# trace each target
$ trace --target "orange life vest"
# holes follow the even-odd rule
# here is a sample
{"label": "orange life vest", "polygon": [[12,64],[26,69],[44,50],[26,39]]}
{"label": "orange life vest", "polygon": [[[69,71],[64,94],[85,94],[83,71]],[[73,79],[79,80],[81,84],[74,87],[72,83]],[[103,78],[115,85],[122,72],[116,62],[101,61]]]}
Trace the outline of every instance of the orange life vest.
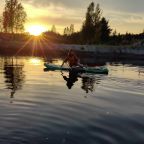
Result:
{"label": "orange life vest", "polygon": [[78,58],[78,57],[74,55],[68,58],[68,62],[70,67],[75,66],[79,65],[78,64],[79,59]]}

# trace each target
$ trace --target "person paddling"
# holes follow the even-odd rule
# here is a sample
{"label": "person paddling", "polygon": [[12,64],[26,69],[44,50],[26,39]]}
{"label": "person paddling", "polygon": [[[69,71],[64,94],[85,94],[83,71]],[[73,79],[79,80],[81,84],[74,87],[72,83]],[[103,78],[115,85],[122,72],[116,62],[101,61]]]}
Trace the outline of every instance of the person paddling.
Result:
{"label": "person paddling", "polygon": [[79,62],[80,60],[79,59],[73,50],[71,49],[68,53],[67,57],[65,58],[61,66],[61,68],[64,64],[64,63],[68,62],[68,63],[70,67],[77,66],[83,67]]}

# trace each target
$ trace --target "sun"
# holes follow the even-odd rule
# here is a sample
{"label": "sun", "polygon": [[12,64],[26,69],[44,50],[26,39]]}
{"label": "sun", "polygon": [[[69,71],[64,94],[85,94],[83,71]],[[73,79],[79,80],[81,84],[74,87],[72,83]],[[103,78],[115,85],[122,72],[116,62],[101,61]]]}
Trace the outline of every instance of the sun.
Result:
{"label": "sun", "polygon": [[35,25],[28,27],[27,30],[31,35],[38,36],[42,34],[43,32],[47,31],[46,27],[39,25]]}

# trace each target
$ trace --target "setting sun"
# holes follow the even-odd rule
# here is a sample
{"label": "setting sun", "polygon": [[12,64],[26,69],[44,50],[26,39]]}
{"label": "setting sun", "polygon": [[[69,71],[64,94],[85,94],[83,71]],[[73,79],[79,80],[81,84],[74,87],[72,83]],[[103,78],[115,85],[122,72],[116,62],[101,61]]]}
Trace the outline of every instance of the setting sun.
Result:
{"label": "setting sun", "polygon": [[26,30],[32,35],[37,36],[41,35],[44,31],[47,31],[46,27],[38,25],[33,25],[35,26],[31,26]]}

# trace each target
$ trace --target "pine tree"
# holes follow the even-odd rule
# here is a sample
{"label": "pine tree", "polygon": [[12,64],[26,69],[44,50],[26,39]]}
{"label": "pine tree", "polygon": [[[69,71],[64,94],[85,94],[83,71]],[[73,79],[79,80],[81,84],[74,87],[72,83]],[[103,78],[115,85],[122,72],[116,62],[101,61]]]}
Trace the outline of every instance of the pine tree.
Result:
{"label": "pine tree", "polygon": [[115,29],[112,34],[112,36],[116,36],[117,34],[117,33],[116,29]]}
{"label": "pine tree", "polygon": [[74,33],[74,25],[72,24],[71,23],[70,27],[68,27],[64,28],[64,35],[68,35],[66,36],[71,35]]}
{"label": "pine tree", "polygon": [[56,33],[56,28],[54,24],[51,29],[51,32]]}
{"label": "pine tree", "polygon": [[64,35],[67,35],[67,30],[68,29],[64,28]]}
{"label": "pine tree", "polygon": [[102,10],[101,11],[100,6],[101,5],[97,4],[94,15],[94,23],[95,31],[94,42],[96,43],[100,43],[101,39],[101,24]]}
{"label": "pine tree", "polygon": [[87,10],[85,22],[83,24],[82,29],[82,33],[83,41],[86,43],[90,43],[92,40],[94,36],[94,32],[95,34],[94,29],[94,8],[95,6],[93,2],[89,5],[89,6]]}
{"label": "pine tree", "polygon": [[69,35],[70,34],[70,30],[68,26],[66,29],[66,35]]}
{"label": "pine tree", "polygon": [[70,35],[74,33],[74,25],[72,23],[70,26]]}
{"label": "pine tree", "polygon": [[100,23],[101,27],[101,42],[107,42],[109,39],[109,35],[110,37],[111,30],[108,24],[108,21],[103,17],[101,21],[101,25]]}

